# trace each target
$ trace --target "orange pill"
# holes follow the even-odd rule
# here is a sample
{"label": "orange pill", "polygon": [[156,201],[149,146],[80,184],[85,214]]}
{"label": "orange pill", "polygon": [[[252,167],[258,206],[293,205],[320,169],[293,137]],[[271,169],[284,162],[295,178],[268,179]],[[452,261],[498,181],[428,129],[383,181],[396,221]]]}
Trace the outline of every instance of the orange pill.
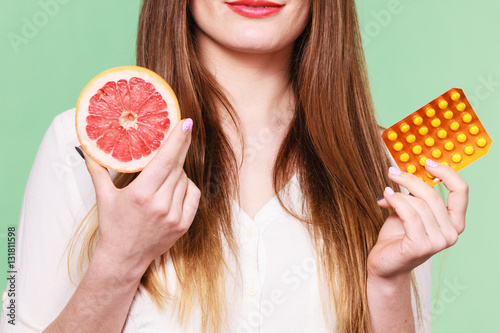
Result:
{"label": "orange pill", "polygon": [[438,128],[441,124],[441,122],[439,118],[435,118],[431,121],[431,125],[436,128],[437,126]]}
{"label": "orange pill", "polygon": [[444,109],[448,107],[448,102],[445,100],[440,100],[438,104],[438,105],[440,109]]}
{"label": "orange pill", "polygon": [[444,118],[448,120],[452,118],[454,114],[453,113],[453,112],[449,110],[444,113]]}
{"label": "orange pill", "polygon": [[461,133],[460,132],[457,136],[457,141],[461,142],[459,143],[463,143],[467,140],[467,136],[465,134]]}
{"label": "orange pill", "polygon": [[470,123],[472,121],[472,117],[471,114],[467,113],[463,115],[462,120],[466,123]]}
{"label": "orange pill", "polygon": [[416,172],[416,166],[411,164],[409,166],[408,164],[407,171],[408,173],[413,174]]}
{"label": "orange pill", "polygon": [[478,147],[482,148],[486,146],[487,143],[485,139],[480,137],[480,139],[479,137],[476,141],[477,146],[478,144]]}
{"label": "orange pill", "polygon": [[469,132],[473,135],[477,135],[479,132],[479,128],[476,126],[471,126],[469,130]]}
{"label": "orange pill", "polygon": [[387,135],[387,136],[390,141],[394,141],[396,140],[398,136],[396,132],[392,131],[390,131]]}
{"label": "orange pill", "polygon": [[404,123],[402,124],[401,124],[400,128],[401,132],[405,133],[409,131],[410,130],[410,126],[408,124]]}
{"label": "orange pill", "polygon": [[428,128],[426,126],[422,126],[421,128],[420,126],[419,133],[419,134],[424,135],[426,135],[428,132]]}
{"label": "orange pill", "polygon": [[411,143],[415,142],[416,139],[415,135],[411,134],[406,137],[406,141],[409,143]]}

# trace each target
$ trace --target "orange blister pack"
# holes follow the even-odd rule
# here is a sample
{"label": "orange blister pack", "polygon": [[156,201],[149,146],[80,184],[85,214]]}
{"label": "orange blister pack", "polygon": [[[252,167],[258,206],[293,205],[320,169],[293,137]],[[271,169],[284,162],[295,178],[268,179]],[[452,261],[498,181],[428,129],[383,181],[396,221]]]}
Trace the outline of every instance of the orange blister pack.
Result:
{"label": "orange blister pack", "polygon": [[463,168],[487,153],[491,145],[492,141],[471,106],[461,89],[453,88],[397,123],[388,128],[382,133],[382,137],[390,153],[401,170],[414,174],[432,186],[436,185],[440,180],[431,176],[424,168],[427,157],[437,162],[449,165],[456,171]]}

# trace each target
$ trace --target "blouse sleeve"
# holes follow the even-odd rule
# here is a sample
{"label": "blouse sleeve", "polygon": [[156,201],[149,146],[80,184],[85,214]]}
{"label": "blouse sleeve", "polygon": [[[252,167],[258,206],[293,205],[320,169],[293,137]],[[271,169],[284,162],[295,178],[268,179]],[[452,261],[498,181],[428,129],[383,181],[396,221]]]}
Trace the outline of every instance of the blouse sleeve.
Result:
{"label": "blouse sleeve", "polygon": [[412,302],[415,321],[416,332],[427,333],[432,333],[431,309],[432,289],[432,259],[428,259],[427,261],[415,269],[415,272],[420,303],[420,317],[419,319],[417,308],[416,297],[412,289]]}
{"label": "blouse sleeve", "polygon": [[69,280],[66,248],[76,227],[82,220],[95,197],[91,181],[83,161],[73,147],[78,144],[74,128],[74,109],[58,115],[53,121],[45,135],[37,153],[25,190],[17,233],[13,284],[9,283],[3,297],[0,332],[41,332],[58,316],[77,287]]}

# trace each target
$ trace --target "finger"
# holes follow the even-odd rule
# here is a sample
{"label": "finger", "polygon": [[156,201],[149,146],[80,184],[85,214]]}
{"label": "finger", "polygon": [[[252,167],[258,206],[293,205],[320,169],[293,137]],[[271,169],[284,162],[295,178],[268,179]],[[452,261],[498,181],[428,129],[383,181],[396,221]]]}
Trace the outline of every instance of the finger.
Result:
{"label": "finger", "polygon": [[188,180],[187,176],[184,171],[183,171],[179,177],[179,179],[175,187],[168,187],[164,184],[156,193],[161,198],[162,202],[165,202],[168,207],[168,212],[167,217],[169,220],[179,222],[182,213],[182,209],[183,203],[187,189],[188,184]]}
{"label": "finger", "polygon": [[450,219],[449,212],[438,192],[417,177],[409,173],[402,172],[398,169],[391,167],[389,170],[389,177],[391,180],[404,187],[415,197],[423,200],[432,212],[434,217],[442,231],[443,234],[450,237],[450,242],[455,238],[454,233],[456,233],[455,228]]}
{"label": "finger", "polygon": [[432,175],[442,180],[443,184],[448,188],[449,192],[447,200],[448,207],[447,208],[451,221],[459,234],[463,232],[465,225],[466,212],[469,198],[469,188],[467,182],[455,171],[450,167],[433,161],[428,159],[425,166],[426,170]]}
{"label": "finger", "polygon": [[185,159],[191,140],[191,129],[193,124],[192,119],[188,118],[178,123],[160,148],[157,154],[143,170],[138,177],[143,179],[142,184],[148,184],[149,189],[157,191],[171,172],[175,179],[174,184],[176,183],[179,175],[182,170]]}
{"label": "finger", "polygon": [[399,217],[403,222],[403,226],[405,230],[406,237],[416,244],[424,244],[428,242],[426,232],[420,217],[419,213],[403,198],[403,194],[399,193],[396,193],[388,186],[384,192],[384,196],[388,203],[392,206]]}
{"label": "finger", "polygon": [[391,208],[390,204],[387,201],[384,196],[381,196],[377,197],[377,204],[382,208],[387,208],[385,209]]}
{"label": "finger", "polygon": [[78,152],[79,153],[83,154],[86,166],[92,180],[96,193],[96,200],[98,201],[102,200],[100,198],[107,196],[115,187],[113,183],[110,175],[107,169],[96,162],[80,147],[75,147]]}
{"label": "finger", "polygon": [[197,186],[190,180],[188,180],[188,184],[182,207],[182,215],[180,223],[187,228],[189,227],[194,219],[197,212],[201,195],[201,192]]}
{"label": "finger", "polygon": [[433,252],[436,253],[454,244],[458,237],[457,232],[453,228],[449,222],[448,225],[447,231],[452,234],[446,234],[437,221],[434,213],[425,201],[419,198],[413,196],[402,194],[403,197],[419,214],[428,238],[430,239],[432,246]]}
{"label": "finger", "polygon": [[[436,249],[438,251],[446,247],[453,245],[456,241],[458,236],[457,233],[451,225],[452,224],[448,222],[450,234],[447,234],[442,230],[429,206],[421,199],[408,195],[403,194],[403,198],[419,212],[423,223],[426,234],[430,238]],[[392,208],[387,201],[382,195],[382,199],[378,200],[378,204],[383,208]]]}

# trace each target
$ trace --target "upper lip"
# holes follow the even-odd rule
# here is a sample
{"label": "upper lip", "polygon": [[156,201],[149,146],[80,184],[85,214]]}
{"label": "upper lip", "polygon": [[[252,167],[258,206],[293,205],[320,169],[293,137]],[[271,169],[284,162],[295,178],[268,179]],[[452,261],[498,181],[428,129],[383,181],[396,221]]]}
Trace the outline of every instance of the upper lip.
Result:
{"label": "upper lip", "polygon": [[280,7],[285,5],[269,1],[263,0],[237,0],[235,1],[225,2],[230,5],[239,5],[255,7],[265,6],[266,7]]}

